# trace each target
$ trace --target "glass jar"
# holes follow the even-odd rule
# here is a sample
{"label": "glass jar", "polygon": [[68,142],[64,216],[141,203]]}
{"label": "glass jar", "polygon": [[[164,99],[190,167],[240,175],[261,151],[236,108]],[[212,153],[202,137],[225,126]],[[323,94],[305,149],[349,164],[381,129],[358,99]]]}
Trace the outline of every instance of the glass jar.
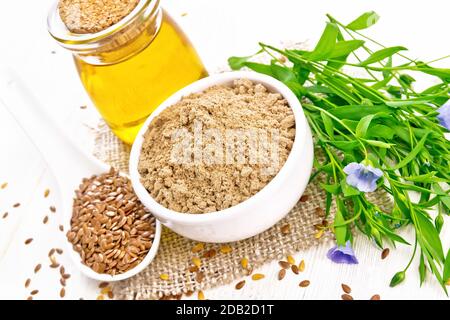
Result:
{"label": "glass jar", "polygon": [[100,32],[88,34],[78,34],[70,32],[60,18],[57,2],[52,8],[48,17],[48,28],[51,35],[62,46],[72,52],[82,83],[99,112],[112,130],[120,139],[129,144],[133,142],[142,124],[152,111],[170,95],[186,85],[208,75],[197,53],[185,35],[170,16],[161,8],[159,0],[141,0],[133,11],[117,23]]}

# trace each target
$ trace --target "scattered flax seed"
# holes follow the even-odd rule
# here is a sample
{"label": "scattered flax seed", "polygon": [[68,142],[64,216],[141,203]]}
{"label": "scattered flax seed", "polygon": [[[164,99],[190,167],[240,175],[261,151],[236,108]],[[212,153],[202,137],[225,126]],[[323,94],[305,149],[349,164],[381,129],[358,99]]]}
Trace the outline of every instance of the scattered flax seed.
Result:
{"label": "scattered flax seed", "polygon": [[202,272],[197,272],[196,279],[197,282],[200,283],[204,280],[205,274]]}
{"label": "scattered flax seed", "polygon": [[109,287],[106,287],[101,290],[101,294],[106,295],[111,291],[111,287],[107,286]]}
{"label": "scattered flax seed", "polygon": [[82,105],[81,107],[80,105],[80,109],[85,110],[83,109],[87,109],[87,106],[86,105]]}
{"label": "scattered flax seed", "polygon": [[249,276],[253,273],[253,269],[251,266],[249,267],[245,270],[245,274],[248,276]]}
{"label": "scattered flax seed", "polygon": [[2,183],[0,187],[1,189],[5,189],[8,185],[8,184],[9,183],[6,182]]}
{"label": "scattered flax seed", "polygon": [[49,196],[50,192],[49,188],[48,190],[47,188],[44,192],[44,197],[47,198]]}
{"label": "scattered flax seed", "polygon": [[63,250],[60,248],[55,248],[56,252],[60,255],[63,254]]}
{"label": "scattered flax seed", "polygon": [[290,263],[285,261],[279,261],[278,263],[280,267],[284,269],[288,269],[290,267]]}
{"label": "scattered flax seed", "polygon": [[248,267],[248,259],[246,258],[242,258],[240,264],[241,262],[241,265],[243,269],[247,269]]}
{"label": "scattered flax seed", "polygon": [[48,266],[51,268],[56,269],[60,267],[60,264],[58,263],[53,263]]}
{"label": "scattered flax seed", "polygon": [[315,239],[320,239],[324,234],[324,229],[319,230],[315,235],[314,234]]}
{"label": "scattered flax seed", "polygon": [[64,266],[61,266],[60,269],[60,275],[64,275],[65,274],[65,270]]}
{"label": "scattered flax seed", "polygon": [[284,234],[285,235],[290,233],[290,226],[291,225],[287,224],[283,226],[282,225],[281,230],[282,234]]}
{"label": "scattered flax seed", "polygon": [[198,293],[198,300],[205,300],[205,296],[203,292],[203,291],[200,290]]}
{"label": "scattered flax seed", "polygon": [[265,276],[264,274],[257,273],[253,275],[252,276],[252,280],[257,281],[262,279],[266,277]]}
{"label": "scattered flax seed", "polygon": [[224,254],[230,253],[232,251],[232,247],[228,245],[224,245],[220,247],[220,252]]}
{"label": "scattered flax seed", "polygon": [[33,240],[33,238],[28,238],[30,239],[25,240],[25,245],[29,245]]}
{"label": "scattered flax seed", "polygon": [[160,277],[161,280],[168,281],[169,279],[169,275],[167,274],[161,274]]}
{"label": "scattered flax seed", "polygon": [[385,260],[384,259],[388,256],[390,252],[389,248],[385,248],[382,252],[381,255],[381,259]]}
{"label": "scattered flax seed", "polygon": [[203,250],[204,248],[204,244],[202,243],[198,243],[190,250],[194,253],[197,253]]}
{"label": "scattered flax seed", "polygon": [[284,63],[286,62],[286,57],[285,56],[281,56],[278,58],[279,62]]}
{"label": "scattered flax seed", "polygon": [[63,278],[60,279],[60,283],[64,288],[66,285],[66,280]]}
{"label": "scattered flax seed", "polygon": [[305,266],[305,262],[303,259],[300,263],[298,268],[300,272],[304,272],[306,265]]}
{"label": "scattered flax seed", "polygon": [[186,297],[191,297],[193,295],[194,291],[190,290],[188,290],[185,294]]}
{"label": "scattered flax seed", "polygon": [[15,203],[13,206],[13,208],[17,208],[22,204],[18,203]]}
{"label": "scattered flax seed", "polygon": [[310,281],[308,280],[304,280],[300,282],[299,285],[300,287],[304,288],[309,286],[310,285]]}
{"label": "scattered flax seed", "polygon": [[98,295],[96,299],[97,300],[104,300],[104,296],[102,295]]}
{"label": "scattered flax seed", "polygon": [[97,286],[101,289],[102,289],[109,286],[109,283],[107,282],[102,282]]}
{"label": "scattered flax seed", "polygon": [[34,272],[35,274],[39,272],[42,266],[41,264],[37,264],[34,269]]}
{"label": "scattered flax seed", "polygon": [[309,195],[303,195],[302,197],[301,195],[300,202],[307,202],[309,199]]}
{"label": "scattered flax seed", "polygon": [[299,269],[297,265],[293,264],[291,267],[292,272],[297,275],[299,274]]}
{"label": "scattered flax seed", "polygon": [[315,210],[315,212],[319,217],[323,217],[325,216],[325,212],[321,207],[317,207]]}
{"label": "scattered flax seed", "polygon": [[8,217],[9,213],[7,212],[5,212],[2,217],[4,219],[6,219]]}
{"label": "scattered flax seed", "polygon": [[28,288],[31,282],[31,280],[29,277],[25,282],[25,288]]}
{"label": "scattered flax seed", "polygon": [[29,294],[33,296],[38,294],[39,292],[39,290],[34,290],[30,292],[31,293]]}
{"label": "scattered flax seed", "polygon": [[243,288],[246,282],[244,281],[246,280],[241,280],[243,281],[238,282],[235,287],[236,290],[239,290]]}
{"label": "scattered flax seed", "polygon": [[201,266],[201,259],[197,257],[193,257],[195,258],[192,258],[192,263],[198,268],[202,267]]}
{"label": "scattered flax seed", "polygon": [[53,248],[49,251],[48,256],[49,257],[53,256],[56,250]]}
{"label": "scattered flax seed", "polygon": [[46,215],[43,220],[43,224],[47,224],[47,223],[49,219],[48,215],[47,217]]}
{"label": "scattered flax seed", "polygon": [[63,225],[59,225],[59,230],[62,232],[64,232],[64,226]]}
{"label": "scattered flax seed", "polygon": [[184,17],[188,15],[188,13],[187,12],[183,12],[181,15],[181,17]]}
{"label": "scattered flax seed", "polygon": [[282,280],[285,276],[286,274],[286,269],[281,269],[278,273],[278,280]]}
{"label": "scattered flax seed", "polygon": [[290,255],[288,255],[287,258],[288,263],[292,265],[295,264],[295,259]]}
{"label": "scattered flax seed", "polygon": [[27,297],[27,300],[33,300],[33,298],[34,297],[31,296]]}
{"label": "scattered flax seed", "polygon": [[[107,295],[108,295],[109,300],[110,299],[113,299],[114,297],[114,292],[111,290],[110,290]],[[178,295],[176,296],[177,300],[180,300],[181,299],[181,295]],[[177,297],[179,296],[179,298]]]}
{"label": "scattered flax seed", "polygon": [[348,294],[344,294],[342,295],[341,296],[342,300],[347,300],[345,301],[354,300],[352,296]]}
{"label": "scattered flax seed", "polygon": [[61,288],[60,293],[60,297],[63,298],[65,297],[65,288]]}
{"label": "scattered flax seed", "polygon": [[56,211],[56,207],[54,206],[50,206],[50,208],[49,208],[52,213],[55,213]]}
{"label": "scattered flax seed", "polygon": [[380,295],[376,294],[372,296],[370,300],[381,300],[381,299]]}
{"label": "scattered flax seed", "polygon": [[342,289],[346,294],[350,294],[352,290],[351,289],[348,285],[344,284],[341,284]]}
{"label": "scattered flax seed", "polygon": [[62,274],[62,278],[66,280],[70,278],[72,276],[70,274],[64,273],[66,274]]}
{"label": "scattered flax seed", "polygon": [[193,273],[199,271],[199,267],[198,267],[194,265],[195,266],[190,266],[188,269],[189,272]]}
{"label": "scattered flax seed", "polygon": [[211,249],[207,251],[203,254],[204,259],[205,258],[211,258],[215,256],[217,252],[216,251],[215,249]]}

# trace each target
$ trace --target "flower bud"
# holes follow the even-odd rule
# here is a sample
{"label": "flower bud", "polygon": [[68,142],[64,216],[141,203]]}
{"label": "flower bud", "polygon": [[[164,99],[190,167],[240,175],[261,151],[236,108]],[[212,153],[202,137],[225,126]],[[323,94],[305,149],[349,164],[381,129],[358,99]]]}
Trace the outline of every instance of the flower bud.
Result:
{"label": "flower bud", "polygon": [[405,277],[405,271],[400,271],[395,274],[391,280],[390,285],[390,287],[394,287],[404,281]]}

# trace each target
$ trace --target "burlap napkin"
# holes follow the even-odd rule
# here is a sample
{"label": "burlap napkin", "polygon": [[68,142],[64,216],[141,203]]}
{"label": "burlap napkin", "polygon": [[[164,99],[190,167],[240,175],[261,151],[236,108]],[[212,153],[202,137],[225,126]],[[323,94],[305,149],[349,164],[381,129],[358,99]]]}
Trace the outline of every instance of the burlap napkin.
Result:
{"label": "burlap napkin", "polygon": [[[322,224],[323,219],[321,211],[316,208],[324,208],[324,194],[316,182],[309,185],[301,200],[285,218],[272,228],[250,239],[229,244],[230,249],[218,244],[205,244],[204,249],[199,252],[192,252],[193,248],[197,243],[176,234],[164,227],[158,253],[153,262],[142,272],[133,278],[116,284],[114,290],[118,299],[156,299],[169,296],[175,296],[191,291],[195,291],[229,283],[245,275],[249,272],[274,259],[284,259],[288,255],[331,240],[333,236],[328,231],[317,239],[318,229],[314,226]],[[105,124],[99,126],[96,142],[96,156],[102,160],[125,172],[129,171],[128,166],[129,147],[118,140]],[[376,195],[376,201],[381,207],[389,206],[391,200],[385,195]],[[202,265],[198,271],[191,270],[193,257],[201,257]],[[243,258],[248,259],[248,268],[244,269],[241,263]],[[170,280],[163,280],[159,277],[163,274],[167,274]]]}

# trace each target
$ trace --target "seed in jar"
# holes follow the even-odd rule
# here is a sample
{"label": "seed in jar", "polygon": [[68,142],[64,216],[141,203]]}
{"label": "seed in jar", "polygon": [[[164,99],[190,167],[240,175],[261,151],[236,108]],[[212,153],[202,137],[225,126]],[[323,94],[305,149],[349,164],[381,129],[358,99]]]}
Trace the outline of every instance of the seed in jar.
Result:
{"label": "seed in jar", "polygon": [[113,275],[123,274],[141,263],[152,246],[155,234],[156,220],[140,202],[134,192],[130,180],[112,168],[109,172],[83,179],[75,195],[70,229],[65,235],[75,251],[79,253],[83,264],[89,267],[97,273]]}

